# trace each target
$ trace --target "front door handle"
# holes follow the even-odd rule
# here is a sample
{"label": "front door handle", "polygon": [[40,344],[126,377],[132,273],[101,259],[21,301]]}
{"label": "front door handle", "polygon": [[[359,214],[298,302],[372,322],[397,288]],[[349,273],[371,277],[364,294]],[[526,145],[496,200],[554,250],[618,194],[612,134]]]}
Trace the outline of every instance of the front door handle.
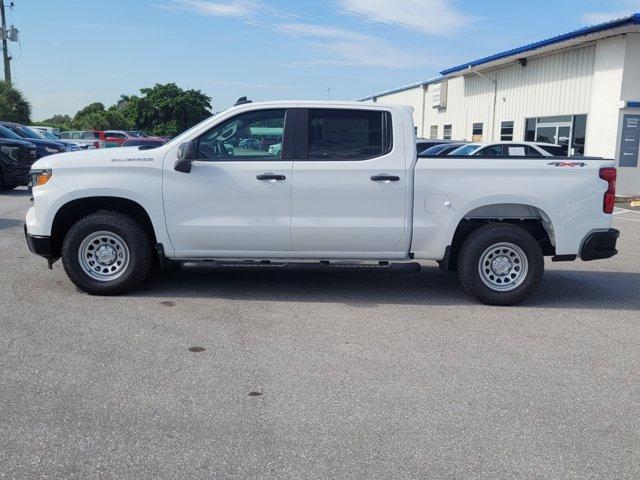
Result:
{"label": "front door handle", "polygon": [[396,176],[389,175],[383,174],[378,174],[380,175],[375,175],[371,177],[372,182],[373,181],[380,182],[396,182],[400,180],[400,177]]}
{"label": "front door handle", "polygon": [[263,181],[283,181],[286,179],[286,175],[268,173],[264,173],[266,174],[257,175],[256,179]]}

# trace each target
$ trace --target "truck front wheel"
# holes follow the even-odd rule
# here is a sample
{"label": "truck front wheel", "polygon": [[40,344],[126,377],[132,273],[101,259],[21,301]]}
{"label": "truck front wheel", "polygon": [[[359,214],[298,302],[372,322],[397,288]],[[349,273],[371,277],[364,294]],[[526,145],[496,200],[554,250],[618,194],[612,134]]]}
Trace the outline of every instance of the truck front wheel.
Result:
{"label": "truck front wheel", "polygon": [[114,295],[124,293],[137,287],[147,276],[151,267],[153,258],[151,242],[144,228],[132,218],[121,213],[109,211],[101,211],[82,218],[75,223],[64,238],[61,256],[64,269],[71,281],[79,288],[88,293],[98,295]]}
{"label": "truck front wheel", "polygon": [[540,245],[527,230],[513,224],[493,223],[479,228],[471,233],[463,243],[458,259],[458,274],[463,287],[472,295],[481,302],[492,305],[512,305],[522,302],[536,291],[542,278],[544,267],[544,257]]}

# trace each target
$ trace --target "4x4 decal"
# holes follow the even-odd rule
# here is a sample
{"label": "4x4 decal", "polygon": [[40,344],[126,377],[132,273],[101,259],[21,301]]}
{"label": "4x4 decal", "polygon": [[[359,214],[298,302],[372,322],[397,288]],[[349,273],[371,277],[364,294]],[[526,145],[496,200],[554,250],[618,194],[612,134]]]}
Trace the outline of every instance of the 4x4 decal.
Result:
{"label": "4x4 decal", "polygon": [[587,164],[584,162],[575,162],[560,161],[556,162],[552,162],[548,163],[549,166],[562,167],[567,167],[571,168],[576,167],[585,167]]}

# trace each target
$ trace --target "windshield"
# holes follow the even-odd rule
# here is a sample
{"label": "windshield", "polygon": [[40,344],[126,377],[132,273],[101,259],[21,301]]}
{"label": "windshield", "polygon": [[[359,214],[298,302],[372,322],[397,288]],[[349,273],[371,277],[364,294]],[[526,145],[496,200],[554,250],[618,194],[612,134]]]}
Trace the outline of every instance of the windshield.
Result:
{"label": "windshield", "polygon": [[477,144],[469,144],[464,146],[463,146],[452,151],[449,155],[467,156],[470,155],[481,146]]}
{"label": "windshield", "polygon": [[456,145],[447,144],[443,144],[441,145],[436,145],[429,148],[423,151],[420,155],[423,156],[430,156],[437,155],[446,150],[450,149],[454,149],[461,146],[460,144]]}
{"label": "windshield", "polygon": [[18,129],[26,138],[36,139],[40,139],[45,138],[44,135],[39,132],[37,132],[25,126],[19,126]]}
{"label": "windshield", "polygon": [[40,131],[36,133],[39,133],[45,138],[53,140],[58,140],[60,139],[53,134],[48,131]]}
{"label": "windshield", "polygon": [[23,140],[23,137],[20,136],[8,128],[2,125],[0,125],[0,138],[6,138],[18,140]]}

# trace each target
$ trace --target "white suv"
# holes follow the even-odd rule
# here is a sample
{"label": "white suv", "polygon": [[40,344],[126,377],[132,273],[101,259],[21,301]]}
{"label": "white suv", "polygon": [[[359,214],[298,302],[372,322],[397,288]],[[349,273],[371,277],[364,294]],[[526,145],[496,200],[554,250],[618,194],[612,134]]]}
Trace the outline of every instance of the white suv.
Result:
{"label": "white suv", "polygon": [[484,143],[470,143],[453,151],[448,155],[459,156],[506,157],[566,157],[567,155],[562,146],[553,144],[534,142],[486,142]]}

